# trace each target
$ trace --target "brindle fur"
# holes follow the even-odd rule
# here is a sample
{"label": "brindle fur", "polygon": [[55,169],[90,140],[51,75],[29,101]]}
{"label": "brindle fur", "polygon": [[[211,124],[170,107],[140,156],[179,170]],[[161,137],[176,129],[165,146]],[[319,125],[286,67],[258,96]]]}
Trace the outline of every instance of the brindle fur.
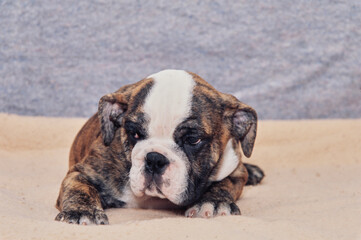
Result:
{"label": "brindle fur", "polygon": [[[145,97],[152,85],[152,79],[145,79],[140,82],[122,87],[115,93],[106,95],[100,100],[98,113],[92,116],[78,133],[71,148],[69,160],[69,170],[62,183],[56,206],[60,211],[55,220],[78,224],[82,217],[87,217],[92,222],[98,224],[108,224],[108,219],[104,212],[105,208],[122,207],[127,203],[116,199],[120,199],[129,179],[128,175],[131,167],[130,153],[132,146],[122,125],[124,115],[136,122],[144,124],[144,117],[141,110]],[[241,158],[239,144],[242,143],[243,152],[249,156],[252,151],[255,136],[250,140],[245,139],[245,133],[234,127],[233,120],[235,112],[239,110],[250,112],[256,119],[256,114],[253,109],[241,103],[234,97],[217,91],[205,81],[195,74],[191,73],[196,83],[193,94],[192,112],[197,114],[193,117],[195,126],[202,126],[202,130],[209,139],[208,144],[201,151],[197,161],[191,161],[192,178],[190,176],[189,201],[184,203],[185,207],[210,202],[216,207],[222,203],[228,203],[232,214],[241,214],[235,202],[241,194],[249,175],[252,177],[250,184],[257,184],[263,179],[263,172],[257,166],[245,164],[240,161],[238,167],[227,177],[221,181],[211,183],[207,180],[217,173],[218,161],[229,139],[233,137],[233,146],[240,160]],[[116,108],[118,112],[106,112],[112,104],[118,104]],[[250,127],[247,131],[256,131],[256,122]],[[109,118],[113,118],[109,125]],[[256,170],[259,174],[252,174]]]}
{"label": "brindle fur", "polygon": [[[108,220],[102,209],[117,207],[123,207],[125,203],[115,199],[122,195],[122,191],[128,181],[128,174],[130,170],[131,164],[128,152],[130,151],[128,142],[120,143],[121,135],[125,136],[124,129],[120,131],[116,131],[113,142],[108,146],[105,145],[101,132],[101,121],[96,113],[86,123],[77,135],[70,150],[69,165],[69,170],[62,184],[56,206],[61,212],[55,219],[73,223],[79,223],[80,218],[83,214],[74,214],[77,212],[85,213],[91,220],[97,224],[107,224]],[[107,95],[100,100],[100,109],[102,105],[103,98],[110,99],[122,93],[123,99],[117,99],[118,102],[132,102],[132,98],[141,99],[138,95],[142,94],[143,87],[151,82],[144,80],[132,85],[126,86],[120,89],[114,94]],[[142,104],[136,99],[130,107],[135,109]]]}

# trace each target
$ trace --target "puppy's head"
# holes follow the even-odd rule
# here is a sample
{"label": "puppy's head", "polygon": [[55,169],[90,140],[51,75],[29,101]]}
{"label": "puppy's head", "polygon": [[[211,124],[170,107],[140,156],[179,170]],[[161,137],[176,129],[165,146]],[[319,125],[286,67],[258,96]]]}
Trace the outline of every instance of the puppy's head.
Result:
{"label": "puppy's head", "polygon": [[187,205],[199,198],[209,184],[213,181],[220,181],[232,173],[240,163],[241,155],[241,149],[247,157],[251,155],[256,135],[257,121],[256,112],[250,107],[242,103],[230,95],[221,93],[195,74],[179,70],[165,70],[149,77],[135,84],[126,86],[114,93],[104,96],[100,101],[98,114],[100,118],[104,144],[125,149],[124,153],[131,159],[132,165],[129,176],[131,188],[134,194],[140,197],[145,195],[166,198],[178,205]]}

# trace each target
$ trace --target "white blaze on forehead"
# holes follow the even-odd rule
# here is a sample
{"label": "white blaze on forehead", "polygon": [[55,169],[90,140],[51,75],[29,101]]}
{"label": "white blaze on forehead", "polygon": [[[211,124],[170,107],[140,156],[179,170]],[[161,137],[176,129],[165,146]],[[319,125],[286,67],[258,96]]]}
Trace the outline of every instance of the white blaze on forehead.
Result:
{"label": "white blaze on forehead", "polygon": [[150,137],[168,138],[172,138],[172,135],[177,125],[188,116],[191,108],[192,94],[194,83],[193,77],[185,71],[181,70],[165,70],[149,76],[148,78],[153,78],[154,84],[145,102],[144,108],[144,112],[149,116],[150,120],[148,132]]}

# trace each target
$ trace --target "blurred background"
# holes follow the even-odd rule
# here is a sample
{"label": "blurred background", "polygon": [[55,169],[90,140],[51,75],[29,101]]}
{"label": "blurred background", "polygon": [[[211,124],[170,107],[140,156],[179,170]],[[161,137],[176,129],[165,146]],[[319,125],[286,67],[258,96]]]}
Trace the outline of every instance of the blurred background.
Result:
{"label": "blurred background", "polygon": [[233,94],[242,101],[254,107],[262,119],[361,118],[361,1],[311,0],[292,1],[288,0],[217,1],[125,0],[0,0],[0,111],[22,115],[76,117],[88,117],[96,112],[99,98],[108,93],[116,91],[122,85],[137,81],[151,74],[167,68],[183,69],[197,73],[221,91]]}

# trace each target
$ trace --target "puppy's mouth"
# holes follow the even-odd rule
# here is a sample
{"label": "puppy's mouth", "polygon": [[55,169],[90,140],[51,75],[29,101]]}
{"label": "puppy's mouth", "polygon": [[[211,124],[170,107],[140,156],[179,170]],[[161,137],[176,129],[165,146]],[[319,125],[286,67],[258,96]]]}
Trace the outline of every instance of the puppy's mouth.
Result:
{"label": "puppy's mouth", "polygon": [[163,193],[160,186],[159,187],[159,182],[162,182],[158,180],[158,181],[153,177],[148,180],[146,176],[145,188],[143,189],[145,189],[144,193],[149,196],[162,198],[163,199],[167,197],[163,194]]}
{"label": "puppy's mouth", "polygon": [[130,186],[135,196],[140,197],[146,196],[149,197],[155,197],[168,200],[176,205],[183,201],[188,184],[188,167],[186,159],[186,156],[172,145],[166,145],[162,142],[158,143],[150,142],[150,140],[145,140],[138,143],[134,148],[132,152],[132,166],[129,174],[130,182]]}

